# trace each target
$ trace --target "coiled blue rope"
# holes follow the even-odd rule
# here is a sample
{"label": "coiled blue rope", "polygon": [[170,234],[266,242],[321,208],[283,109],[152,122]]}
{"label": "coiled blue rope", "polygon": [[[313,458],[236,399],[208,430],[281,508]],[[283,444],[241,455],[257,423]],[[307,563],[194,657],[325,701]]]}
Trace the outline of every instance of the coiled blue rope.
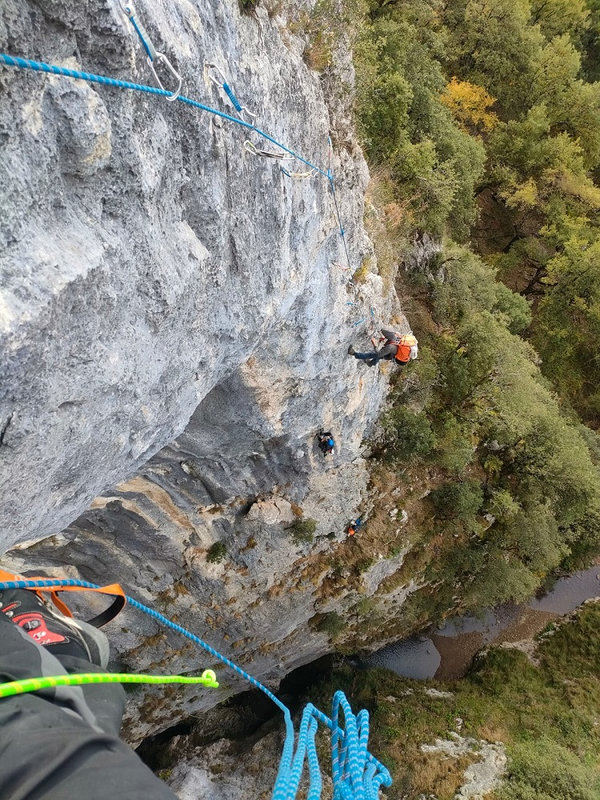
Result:
{"label": "coiled blue rope", "polygon": [[[305,707],[300,725],[297,745],[295,749],[295,733],[290,711],[268,688],[237,665],[194,634],[153,609],[126,595],[126,600],[129,604],[192,641],[261,691],[283,712],[286,731],[286,735],[279,768],[272,796],[273,800],[292,800],[296,797],[305,761],[309,764],[309,791],[306,800],[319,800],[321,792],[322,783],[315,742],[316,731],[319,721],[332,731],[332,777],[334,785],[334,800],[377,800],[380,785],[390,786],[392,781],[389,771],[367,751],[369,728],[367,711],[363,710],[355,717],[343,692],[339,691],[334,694],[331,719],[310,704]],[[90,582],[67,579],[44,579],[0,582],[0,592],[11,589],[34,589],[69,587],[96,589],[101,587]],[[339,724],[340,707],[344,711],[345,731]]]}

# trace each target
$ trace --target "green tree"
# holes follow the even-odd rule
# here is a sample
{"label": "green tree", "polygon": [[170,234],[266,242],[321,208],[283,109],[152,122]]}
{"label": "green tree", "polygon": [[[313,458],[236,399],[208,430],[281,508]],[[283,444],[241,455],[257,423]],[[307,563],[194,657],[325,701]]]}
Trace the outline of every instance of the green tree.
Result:
{"label": "green tree", "polygon": [[474,190],[483,172],[485,153],[482,143],[457,127],[441,99],[446,82],[438,56],[443,52],[444,44],[439,20],[425,2],[410,2],[402,5],[374,5],[370,24],[366,24],[354,48],[357,77],[356,111],[359,130],[371,163],[388,169],[394,185],[394,201],[411,209],[413,219],[418,219],[422,229],[441,235],[450,228],[455,238],[466,239],[476,216]]}
{"label": "green tree", "polygon": [[556,382],[559,389],[581,413],[585,419],[591,422],[600,417],[600,303],[600,239],[589,242],[579,239],[571,239],[565,246],[564,251],[548,262],[546,283],[548,288],[540,304],[535,341],[544,363],[544,371]]}
{"label": "green tree", "polygon": [[590,27],[590,11],[585,0],[531,0],[531,23],[539,25],[546,38],[551,39],[556,36],[566,33],[575,41],[580,41]]}
{"label": "green tree", "polygon": [[539,28],[528,26],[530,15],[529,0],[468,0],[450,0],[446,12],[446,18],[450,32],[449,55],[449,68],[454,75],[483,87],[492,95],[497,98],[501,114],[515,114],[527,107],[531,92],[531,81],[534,69],[532,58],[538,53],[544,42],[544,38]]}

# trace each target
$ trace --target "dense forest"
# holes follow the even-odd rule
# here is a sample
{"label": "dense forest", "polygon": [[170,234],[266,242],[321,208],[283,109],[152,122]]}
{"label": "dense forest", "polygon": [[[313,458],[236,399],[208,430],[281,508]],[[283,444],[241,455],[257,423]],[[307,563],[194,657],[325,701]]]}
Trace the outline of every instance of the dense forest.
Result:
{"label": "dense forest", "polygon": [[[395,503],[409,513],[398,549],[410,545],[397,581],[422,583],[402,607],[400,626],[405,634],[452,614],[526,599],[560,572],[589,564],[600,552],[600,127],[600,0],[346,0],[357,77],[356,118],[372,174],[366,217],[384,280],[394,280],[405,311],[420,342],[420,359],[392,376],[393,390],[380,437],[373,442],[375,493],[395,485]],[[597,688],[599,606],[582,607],[575,620],[542,635],[533,661],[517,649],[492,649],[481,655],[466,678],[448,685],[443,699],[423,685],[383,670],[361,671],[343,667],[323,693],[344,684],[354,702],[372,712],[374,747],[395,775],[389,798],[456,797],[468,762],[431,756],[420,748],[455,729],[483,741],[503,743],[509,759],[503,782],[490,796],[497,800],[592,800],[599,796],[598,735],[600,700]],[[404,256],[416,240],[432,255],[418,267]],[[371,610],[361,630],[377,628],[377,615]],[[381,516],[366,525],[396,527]]]}
{"label": "dense forest", "polygon": [[356,119],[372,172],[371,213],[386,229],[378,251],[380,271],[385,275],[414,238],[432,234],[443,246],[424,271],[400,272],[398,290],[421,345],[421,359],[398,376],[377,455],[395,470],[410,464],[436,474],[435,486],[426,501],[430,512],[413,539],[420,569],[434,588],[412,597],[414,624],[455,607],[482,607],[531,595],[557,567],[572,569],[587,562],[600,550],[600,389],[600,231],[600,121],[600,0],[372,0],[361,10],[353,45],[357,77]]}

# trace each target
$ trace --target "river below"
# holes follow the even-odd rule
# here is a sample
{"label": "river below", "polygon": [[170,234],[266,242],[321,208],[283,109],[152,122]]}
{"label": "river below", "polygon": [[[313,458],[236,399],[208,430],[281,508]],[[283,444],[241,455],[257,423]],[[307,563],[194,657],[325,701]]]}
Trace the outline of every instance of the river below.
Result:
{"label": "river below", "polygon": [[486,613],[481,617],[458,617],[420,635],[392,644],[361,660],[362,665],[368,667],[385,667],[405,677],[420,679],[452,680],[462,677],[468,669],[476,653],[487,644],[530,640],[550,622],[573,611],[586,600],[600,596],[600,564],[557,580],[552,589],[541,598],[535,598],[522,605],[506,604]]}

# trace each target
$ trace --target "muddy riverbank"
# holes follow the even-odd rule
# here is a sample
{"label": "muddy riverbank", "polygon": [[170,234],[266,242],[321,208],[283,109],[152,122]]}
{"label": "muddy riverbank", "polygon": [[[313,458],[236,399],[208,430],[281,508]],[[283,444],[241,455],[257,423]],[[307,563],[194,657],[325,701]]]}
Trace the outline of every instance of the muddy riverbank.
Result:
{"label": "muddy riverbank", "polygon": [[361,665],[385,667],[403,676],[418,679],[454,680],[464,676],[477,652],[487,645],[530,641],[551,622],[571,612],[588,599],[600,596],[600,563],[592,567],[557,580],[552,589],[540,598],[534,598],[525,605],[506,604],[479,617],[466,616],[453,619],[436,628],[432,628],[415,637],[392,644],[362,660]]}

